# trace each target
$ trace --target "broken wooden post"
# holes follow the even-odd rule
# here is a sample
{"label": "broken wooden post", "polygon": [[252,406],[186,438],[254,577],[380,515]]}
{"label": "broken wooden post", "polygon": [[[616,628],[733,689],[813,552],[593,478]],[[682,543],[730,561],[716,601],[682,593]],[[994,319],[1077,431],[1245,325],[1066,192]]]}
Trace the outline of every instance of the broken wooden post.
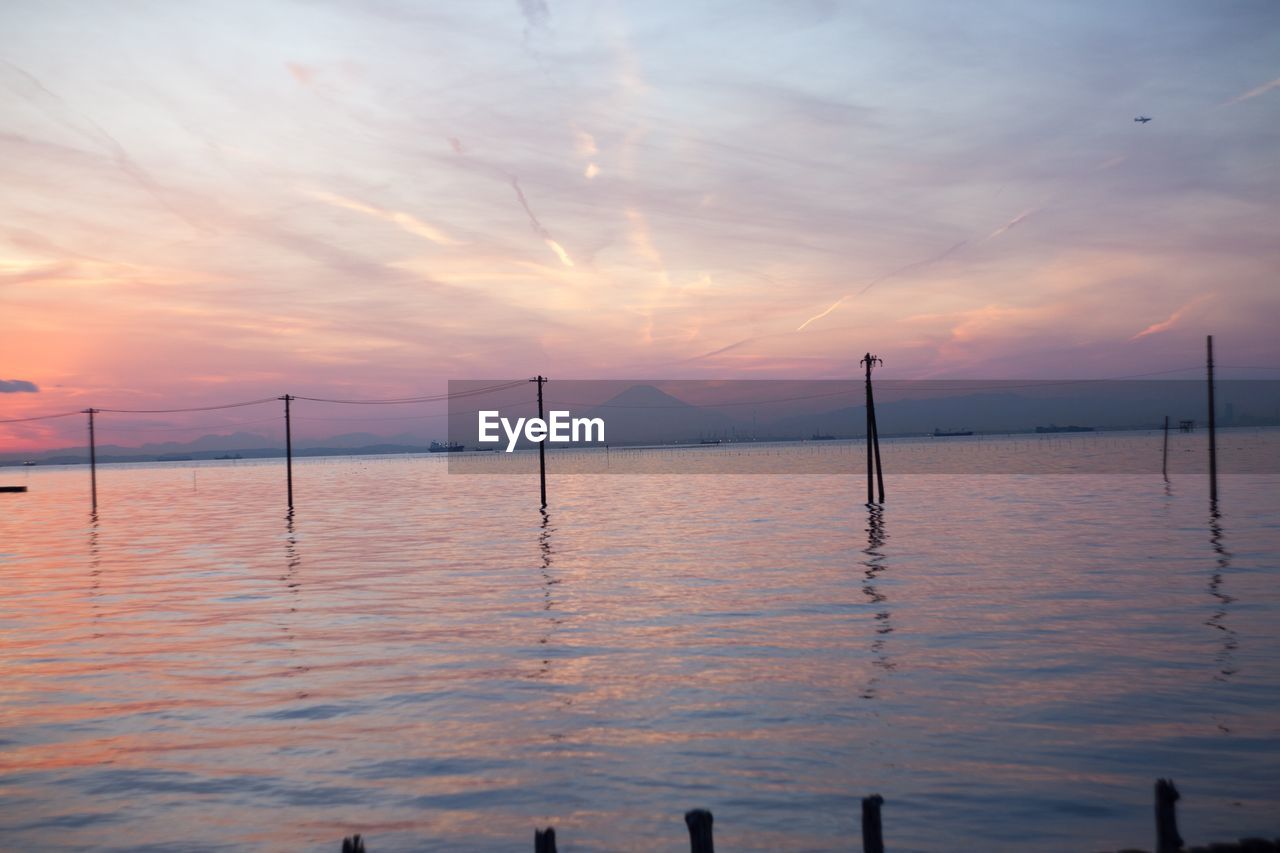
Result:
{"label": "broken wooden post", "polygon": [[690,835],[691,853],[714,853],[714,848],[712,831],[713,817],[711,811],[704,809],[695,809],[685,813],[685,819]]}
{"label": "broken wooden post", "polygon": [[1181,797],[1171,779],[1158,779],[1155,785],[1156,853],[1175,853],[1182,849],[1184,843],[1178,832],[1176,817],[1176,801]]}
{"label": "broken wooden post", "polygon": [[535,830],[535,853],[557,853],[555,837],[555,831],[553,827],[548,827],[544,830]]}
{"label": "broken wooden post", "polygon": [[363,841],[360,834],[356,834],[352,837],[344,838],[342,845],[342,853],[366,853]]}
{"label": "broken wooden post", "polygon": [[876,794],[862,799],[862,836],[864,853],[884,853],[884,846],[882,832],[880,809],[884,801],[881,795]]}

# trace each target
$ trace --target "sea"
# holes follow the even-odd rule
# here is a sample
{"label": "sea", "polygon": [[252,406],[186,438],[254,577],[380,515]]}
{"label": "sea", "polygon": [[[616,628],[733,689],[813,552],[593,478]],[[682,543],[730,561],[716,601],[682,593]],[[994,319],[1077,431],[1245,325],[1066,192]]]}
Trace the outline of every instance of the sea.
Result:
{"label": "sea", "polygon": [[[27,485],[27,493],[0,495],[0,826],[7,848],[61,851],[338,850],[344,837],[361,832],[370,852],[530,850],[535,829],[554,826],[560,851],[688,851],[685,811],[709,808],[721,850],[860,850],[861,798],[881,794],[885,845],[892,851],[1095,851],[1154,846],[1153,783],[1175,780],[1181,832],[1190,845],[1280,832],[1280,434],[1224,430],[1216,501],[1202,465],[1136,471],[1129,461],[1161,452],[1156,435],[1075,437],[1029,450],[1025,438],[940,439],[923,451],[956,464],[895,471],[909,451],[885,441],[885,502],[868,505],[863,444],[841,441],[617,451],[604,471],[574,474],[551,452],[544,510],[535,465],[504,472],[442,454],[294,459],[292,509],[288,508],[284,459],[98,465],[95,510],[87,465],[0,468],[0,485]],[[1076,474],[1049,463],[1000,474],[966,462],[1071,446],[1092,461]],[[1182,455],[1205,443],[1200,433],[1175,440]],[[744,454],[771,458],[757,474],[740,463]]]}

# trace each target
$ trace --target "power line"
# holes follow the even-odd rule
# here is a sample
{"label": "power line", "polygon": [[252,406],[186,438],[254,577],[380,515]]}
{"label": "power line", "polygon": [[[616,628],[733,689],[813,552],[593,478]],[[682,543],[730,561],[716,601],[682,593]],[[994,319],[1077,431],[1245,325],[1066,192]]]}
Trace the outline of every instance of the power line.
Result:
{"label": "power line", "polygon": [[35,421],[65,417],[78,414],[83,414],[84,410],[76,410],[76,411],[20,418],[8,419],[0,419],[0,423],[14,423]]}
{"label": "power line", "polygon": [[407,398],[375,399],[369,400],[319,398],[295,395],[293,399],[317,402],[343,404],[380,405],[408,404],[440,401],[480,395],[513,388],[524,384],[524,379],[497,385],[478,388],[458,392]]}
{"label": "power line", "polygon": [[143,414],[177,413],[207,411],[236,408],[262,404],[274,401],[279,398],[272,397],[261,399],[227,404],[198,407],[163,409],[129,409],[97,408],[99,412]]}
{"label": "power line", "polygon": [[[105,431],[111,431],[128,433],[145,432],[169,432],[217,429],[224,427],[251,425],[281,421],[282,417],[277,415],[269,418],[246,421],[237,421],[214,424],[200,424],[192,426],[178,427],[140,427],[124,426],[107,423]],[[98,431],[102,431],[101,425]]]}

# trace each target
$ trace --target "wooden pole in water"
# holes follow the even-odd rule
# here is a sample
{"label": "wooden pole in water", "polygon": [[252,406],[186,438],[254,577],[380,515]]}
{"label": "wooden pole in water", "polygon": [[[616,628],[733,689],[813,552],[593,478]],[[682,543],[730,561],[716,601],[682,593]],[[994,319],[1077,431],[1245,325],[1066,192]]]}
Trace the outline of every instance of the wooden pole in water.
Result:
{"label": "wooden pole in water", "polygon": [[285,406],[286,438],[286,462],[287,484],[287,500],[289,510],[293,509],[292,459],[291,440],[291,426],[290,403],[294,398],[290,395],[286,394],[277,399],[284,400]]}
{"label": "wooden pole in water", "polygon": [[685,819],[690,835],[691,853],[714,853],[714,847],[712,831],[713,819],[712,813],[705,809],[695,809],[685,813]]}
{"label": "wooden pole in water", "polygon": [[863,361],[867,363],[866,396],[867,424],[866,431],[867,453],[867,505],[873,504],[873,441],[871,421],[870,378],[869,353]]}
{"label": "wooden pole in water", "polygon": [[871,402],[871,426],[874,443],[874,453],[876,473],[878,497],[878,502],[883,504],[885,497],[883,479],[883,471],[881,462],[879,441],[878,438],[878,428],[874,408],[874,399],[869,385],[868,391]]}
{"label": "wooden pole in water", "polygon": [[1207,374],[1208,398],[1209,451],[1210,496],[1212,501],[1217,501],[1216,428],[1214,390],[1213,335],[1208,335],[1207,340]]}
{"label": "wooden pole in water", "polygon": [[864,853],[884,853],[884,846],[882,832],[880,809],[884,801],[882,796],[877,794],[862,799],[862,836]]}
{"label": "wooden pole in water", "polygon": [[876,477],[879,487],[879,501],[883,504],[884,498],[883,482],[879,456],[878,435],[875,419],[871,375],[872,368],[876,363],[883,364],[882,360],[868,352],[860,362],[865,368],[865,386],[867,417],[867,504],[874,503],[873,482],[873,467],[876,472]]}
{"label": "wooden pole in water", "polygon": [[1164,433],[1163,441],[1162,472],[1163,478],[1168,481],[1167,468],[1168,442],[1169,422],[1169,416],[1165,414],[1163,431]]}
{"label": "wooden pole in water", "polygon": [[98,410],[89,408],[83,411],[88,415],[88,427],[90,462],[91,478],[91,500],[92,510],[96,512],[97,507],[96,488],[96,447],[94,425],[94,416]]}
{"label": "wooden pole in water", "polygon": [[[545,467],[545,450],[546,438],[542,441],[538,442],[539,458],[540,484],[541,505],[544,509],[547,505]],[[540,375],[529,381],[537,383],[538,418],[545,421],[543,405],[543,396],[542,387],[544,382],[549,380]]]}
{"label": "wooden pole in water", "polygon": [[1156,843],[1156,853],[1176,853],[1182,849],[1184,842],[1178,832],[1176,817],[1176,802],[1180,797],[1172,780],[1158,779],[1155,786],[1155,809],[1157,838]]}

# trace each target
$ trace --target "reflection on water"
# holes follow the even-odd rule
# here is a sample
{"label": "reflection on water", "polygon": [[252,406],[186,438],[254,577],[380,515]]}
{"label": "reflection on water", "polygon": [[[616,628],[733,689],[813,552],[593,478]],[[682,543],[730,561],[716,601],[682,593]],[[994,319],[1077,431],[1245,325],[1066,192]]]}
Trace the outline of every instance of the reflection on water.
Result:
{"label": "reflection on water", "polygon": [[1225,591],[1225,573],[1230,567],[1232,554],[1225,547],[1219,502],[1216,498],[1211,500],[1210,511],[1210,542],[1215,555],[1215,567],[1208,585],[1208,590],[1215,603],[1215,611],[1205,624],[1222,633],[1221,647],[1214,658],[1219,672],[1214,676],[1218,680],[1225,680],[1236,674],[1235,652],[1238,647],[1238,635],[1227,622],[1228,609],[1236,599]]}
{"label": "reflection on water", "polygon": [[876,587],[876,579],[885,569],[885,556],[881,549],[887,539],[884,524],[884,506],[880,504],[868,504],[867,546],[862,552],[866,558],[862,563],[865,567],[862,591],[872,605],[876,605],[874,620],[875,635],[870,647],[872,671],[861,696],[866,699],[876,699],[878,684],[882,674],[891,672],[896,668],[886,651],[886,640],[893,631],[887,596]]}
{"label": "reflection on water", "polygon": [[[301,600],[302,586],[300,575],[301,558],[298,547],[298,539],[295,527],[295,509],[288,507],[285,517],[285,572],[280,578],[286,594],[282,602],[288,607],[281,621],[281,629],[290,661],[285,677],[294,677],[305,675],[310,668],[299,660],[296,635],[297,617]],[[300,700],[309,698],[310,694],[301,684],[294,689],[295,698]]]}
{"label": "reflection on water", "polygon": [[[90,521],[88,533],[88,548],[90,560],[90,578],[89,595],[91,611],[95,622],[101,617],[99,598],[101,594],[101,552],[99,540],[100,532],[100,523],[98,511],[94,509],[90,514]],[[94,637],[101,637],[100,633],[94,632]]]}
{"label": "reflection on water", "polygon": [[[542,590],[543,601],[542,608],[546,615],[542,633],[538,641],[541,646],[549,645],[552,633],[560,621],[553,612],[555,605],[552,589],[561,581],[553,576],[552,569],[554,551],[552,545],[552,534],[555,530],[551,525],[550,516],[546,507],[539,508],[541,519],[539,528],[538,543],[541,562]],[[543,656],[537,677],[546,677],[550,672],[550,661],[548,648],[542,650]]]}
{"label": "reflection on water", "polygon": [[[1205,481],[1173,476],[1177,489],[1161,495],[1156,472],[1142,477],[900,477],[885,485],[892,501],[850,521],[865,496],[863,476],[551,477],[548,509],[535,517],[529,478],[453,476],[439,458],[306,459],[294,465],[297,514],[277,513],[283,470],[279,461],[101,467],[101,517],[84,517],[84,468],[33,470],[29,493],[4,502],[0,522],[0,825],[10,846],[41,849],[331,849],[357,831],[377,850],[509,850],[526,843],[532,827],[552,825],[576,850],[688,849],[682,813],[710,807],[725,850],[843,849],[857,833],[858,799],[875,792],[887,798],[885,833],[895,850],[1027,850],[1124,849],[1148,840],[1151,779],[1184,777],[1183,835],[1199,841],[1274,832],[1274,791],[1280,790],[1276,709],[1280,704],[1280,494],[1276,477],[1236,477],[1209,519],[1215,573],[1206,597]],[[1212,691],[1202,672],[1220,654]]]}

